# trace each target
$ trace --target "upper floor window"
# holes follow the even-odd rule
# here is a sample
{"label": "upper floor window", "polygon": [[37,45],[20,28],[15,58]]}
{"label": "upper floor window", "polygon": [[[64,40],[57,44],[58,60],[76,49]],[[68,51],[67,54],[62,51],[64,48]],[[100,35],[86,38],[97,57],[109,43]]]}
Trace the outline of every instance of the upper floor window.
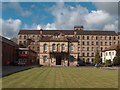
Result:
{"label": "upper floor window", "polygon": [[65,49],[65,45],[63,43],[61,46],[61,51],[64,51]]}
{"label": "upper floor window", "polygon": [[85,45],[85,42],[83,40],[82,44]]}
{"label": "upper floor window", "polygon": [[96,41],[98,39],[97,35],[96,37]]}
{"label": "upper floor window", "polygon": [[25,46],[26,45],[26,41],[24,41]]}
{"label": "upper floor window", "polygon": [[94,38],[92,35],[91,39],[93,40]]}
{"label": "upper floor window", "polygon": [[78,36],[78,39],[80,39],[80,36]]}
{"label": "upper floor window", "polygon": [[20,35],[19,38],[20,39],[23,37]]}
{"label": "upper floor window", "polygon": [[72,52],[74,49],[74,47],[72,43],[70,46],[70,51]]}
{"label": "upper floor window", "polygon": [[24,39],[26,39],[26,36],[24,36]]}
{"label": "upper floor window", "polygon": [[39,49],[41,48],[37,47],[37,51],[41,50]]}
{"label": "upper floor window", "polygon": [[83,41],[85,38],[83,35],[82,37]]}
{"label": "upper floor window", "polygon": [[111,36],[110,35],[109,40],[111,40]]}
{"label": "upper floor window", "polygon": [[94,44],[93,40],[91,44],[94,45]]}
{"label": "upper floor window", "polygon": [[107,39],[106,35],[105,37],[105,41]]}
{"label": "upper floor window", "polygon": [[89,47],[87,47],[87,51],[89,51]]}
{"label": "upper floor window", "polygon": [[52,44],[52,51],[56,51],[55,50],[56,45],[54,44]]}
{"label": "upper floor window", "polygon": [[111,45],[111,42],[109,42],[109,45]]}
{"label": "upper floor window", "polygon": [[19,44],[22,44],[22,41],[19,41]]}
{"label": "upper floor window", "polygon": [[89,45],[89,41],[87,41],[87,45]]}
{"label": "upper floor window", "polygon": [[96,42],[96,45],[98,45],[98,42]]}
{"label": "upper floor window", "polygon": [[117,37],[114,37],[114,41],[116,38]]}
{"label": "upper floor window", "polygon": [[105,45],[107,45],[107,42],[105,42]]}
{"label": "upper floor window", "polygon": [[89,40],[89,36],[87,36],[87,40]]}
{"label": "upper floor window", "polygon": [[43,51],[46,52],[47,52],[47,44],[44,44],[43,47]]}

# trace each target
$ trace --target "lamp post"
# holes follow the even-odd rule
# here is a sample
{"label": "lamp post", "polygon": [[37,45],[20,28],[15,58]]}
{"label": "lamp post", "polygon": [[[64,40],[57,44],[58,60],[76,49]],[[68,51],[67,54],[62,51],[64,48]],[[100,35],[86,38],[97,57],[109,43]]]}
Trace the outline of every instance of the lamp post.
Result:
{"label": "lamp post", "polygon": [[70,39],[68,39],[68,64],[67,64],[69,67],[69,57],[70,53],[69,49],[70,45]]}

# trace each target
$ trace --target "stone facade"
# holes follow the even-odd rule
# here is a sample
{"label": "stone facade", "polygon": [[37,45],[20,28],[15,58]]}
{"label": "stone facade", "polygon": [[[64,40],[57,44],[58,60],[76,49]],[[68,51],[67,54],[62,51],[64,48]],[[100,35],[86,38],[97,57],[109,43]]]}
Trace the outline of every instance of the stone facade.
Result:
{"label": "stone facade", "polygon": [[[75,28],[74,26],[74,30],[36,30],[20,30],[20,32],[18,34],[18,44],[22,44],[37,52],[38,54],[39,63],[43,65],[51,65],[49,66],[56,65],[66,65],[64,66],[72,65],[76,65],[78,56],[79,54],[80,59],[84,61],[89,63],[93,63],[94,55],[95,57],[96,50],[99,50],[101,57],[102,55],[102,51],[108,47],[118,44],[120,41],[120,33],[116,33],[115,31],[97,31],[83,30],[83,27],[76,26]],[[46,50],[46,51],[44,50],[45,48]],[[70,46],[71,45],[73,46]]]}

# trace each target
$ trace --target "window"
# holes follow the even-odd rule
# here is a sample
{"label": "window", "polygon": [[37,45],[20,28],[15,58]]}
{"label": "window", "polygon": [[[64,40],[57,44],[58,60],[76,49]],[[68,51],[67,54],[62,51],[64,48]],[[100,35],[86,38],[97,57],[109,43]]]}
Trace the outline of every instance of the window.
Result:
{"label": "window", "polygon": [[38,52],[40,50],[38,46],[37,49]]}
{"label": "window", "polygon": [[83,35],[82,39],[84,40],[85,39]]}
{"label": "window", "polygon": [[94,39],[92,35],[91,39],[93,40]]}
{"label": "window", "polygon": [[117,37],[114,37],[114,41],[116,38]]}
{"label": "window", "polygon": [[98,42],[96,42],[96,45],[98,45]]}
{"label": "window", "polygon": [[78,52],[80,52],[80,47],[78,47]]}
{"label": "window", "polygon": [[53,44],[52,45],[52,50],[54,53],[55,50],[55,46],[57,45]]}
{"label": "window", "polygon": [[103,45],[103,42],[101,42],[101,45]]}
{"label": "window", "polygon": [[89,47],[87,47],[87,51],[89,51]]}
{"label": "window", "polygon": [[94,57],[94,53],[92,53],[92,57]]}
{"label": "window", "polygon": [[24,44],[26,44],[26,41],[24,41]]}
{"label": "window", "polygon": [[45,63],[47,60],[47,56],[43,56],[43,62]]}
{"label": "window", "polygon": [[85,45],[85,42],[83,40],[82,44]]}
{"label": "window", "polygon": [[85,47],[82,47],[82,50],[85,50]]}
{"label": "window", "polygon": [[96,37],[96,41],[98,39],[97,35]]}
{"label": "window", "polygon": [[105,42],[105,45],[107,45],[107,42]]}
{"label": "window", "polygon": [[109,42],[109,45],[111,45],[111,42]]}
{"label": "window", "polygon": [[85,56],[85,53],[82,53],[82,56]]}
{"label": "window", "polygon": [[33,49],[34,51],[34,46]]}
{"label": "window", "polygon": [[89,36],[87,36],[87,40],[89,40]]}
{"label": "window", "polygon": [[70,51],[71,53],[74,49],[73,44],[71,44],[70,47]]}
{"label": "window", "polygon": [[94,51],[94,47],[92,47],[92,51]]}
{"label": "window", "polygon": [[20,39],[23,37],[20,35],[19,38]]}
{"label": "window", "polygon": [[92,40],[92,45],[94,45],[94,42]]}
{"label": "window", "polygon": [[110,35],[109,40],[111,40],[111,36]]}
{"label": "window", "polygon": [[24,36],[24,39],[26,39],[26,36]]}
{"label": "window", "polygon": [[106,55],[107,57],[107,53],[106,51]]}
{"label": "window", "polygon": [[89,63],[90,61],[88,57],[86,62]]}
{"label": "window", "polygon": [[78,39],[80,39],[80,36],[78,36]]}
{"label": "window", "polygon": [[19,41],[19,44],[22,44],[22,41]]}
{"label": "window", "polygon": [[46,52],[47,52],[47,44],[44,44],[43,47],[43,51]]}
{"label": "window", "polygon": [[103,50],[102,46],[101,48],[101,52]]}
{"label": "window", "polygon": [[87,45],[89,45],[89,41],[87,41]]}
{"label": "window", "polygon": [[111,52],[109,52],[110,57],[111,56]]}
{"label": "window", "polygon": [[112,55],[114,55],[114,52],[112,52]]}
{"label": "window", "polygon": [[89,56],[89,53],[87,53],[87,56]]}
{"label": "window", "polygon": [[65,45],[63,43],[61,46],[61,51],[64,51],[65,49]]}
{"label": "window", "polygon": [[117,42],[114,42],[114,46],[116,43]]}
{"label": "window", "polygon": [[92,58],[92,64],[94,62],[94,58]]}
{"label": "window", "polygon": [[106,35],[105,37],[105,41],[107,39]]}

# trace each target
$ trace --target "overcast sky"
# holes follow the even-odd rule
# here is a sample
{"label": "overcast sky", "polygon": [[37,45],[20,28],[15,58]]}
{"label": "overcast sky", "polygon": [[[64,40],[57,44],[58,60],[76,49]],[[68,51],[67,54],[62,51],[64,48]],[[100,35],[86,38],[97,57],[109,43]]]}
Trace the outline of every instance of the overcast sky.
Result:
{"label": "overcast sky", "polygon": [[85,30],[107,30],[118,31],[118,3],[116,2],[65,2],[67,3],[61,2],[19,2],[2,2],[2,15],[0,19],[0,23],[2,26],[2,35],[6,37],[11,38],[17,36],[18,33],[20,29],[38,29],[42,28],[48,30],[52,29],[53,30],[60,29],[64,30],[65,29],[72,30],[74,27],[74,25],[83,25]]}

